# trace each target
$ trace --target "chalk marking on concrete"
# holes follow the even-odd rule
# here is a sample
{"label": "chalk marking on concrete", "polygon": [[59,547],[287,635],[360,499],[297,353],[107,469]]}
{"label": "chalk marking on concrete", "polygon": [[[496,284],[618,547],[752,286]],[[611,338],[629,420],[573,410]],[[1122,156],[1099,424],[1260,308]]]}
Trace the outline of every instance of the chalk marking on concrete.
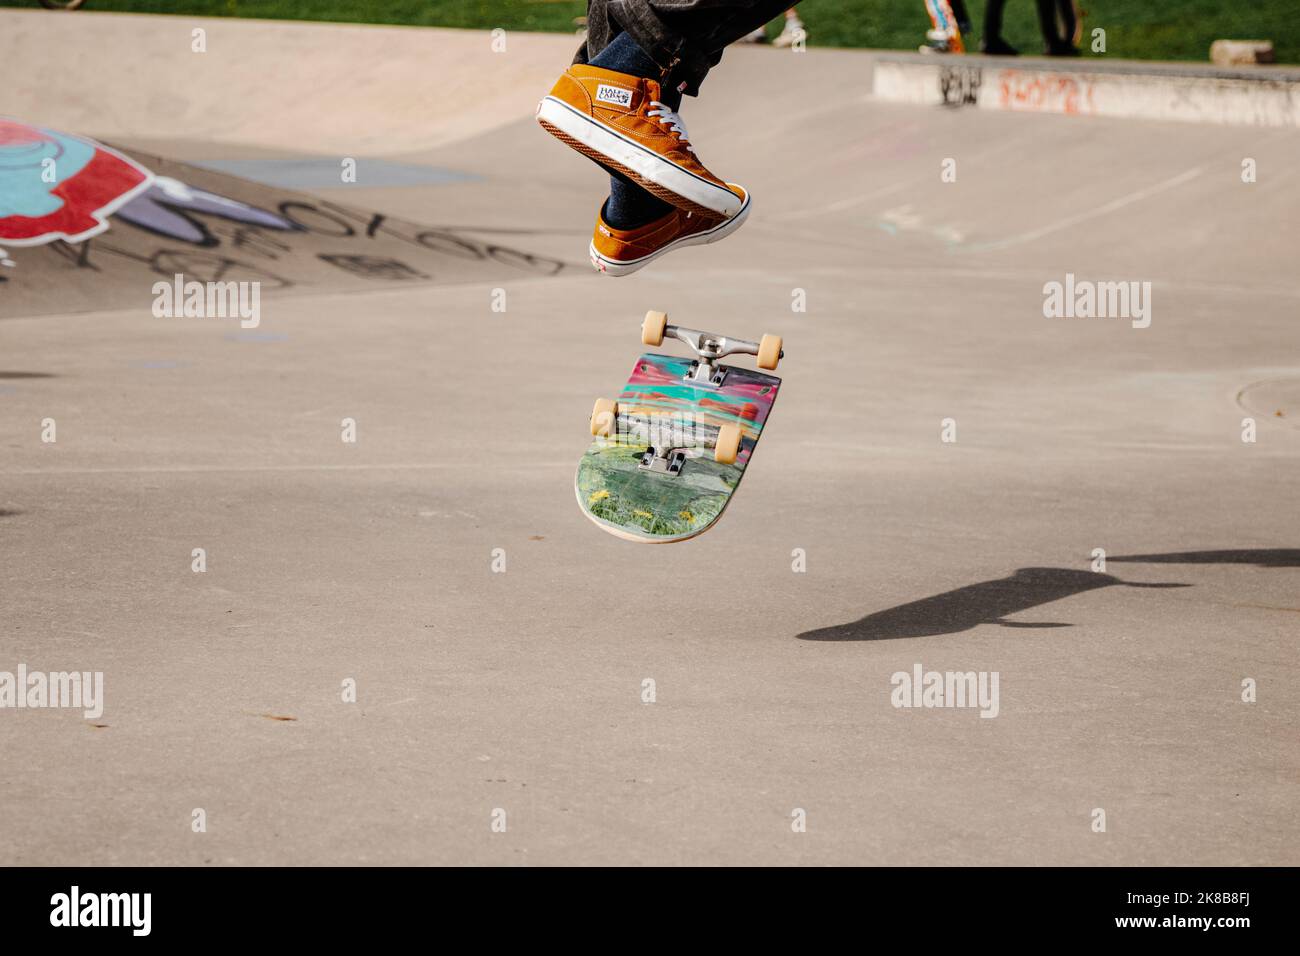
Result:
{"label": "chalk marking on concrete", "polygon": [[881,197],[887,196],[917,185],[917,181],[901,181],[886,187],[864,194],[850,197],[820,206],[775,215],[768,217],[770,222],[786,222],[818,217],[828,214],[843,211]]}
{"label": "chalk marking on concrete", "polygon": [[[767,216],[767,222],[786,222],[819,217],[853,208],[869,201],[896,193],[904,189],[924,187],[936,178],[933,172],[926,173],[864,194],[849,197],[829,203],[805,209]],[[963,161],[968,169],[1002,153],[1023,148],[1023,143],[1019,138],[1009,139],[995,146],[967,157]]]}
{"label": "chalk marking on concrete", "polygon": [[1044,227],[991,243],[972,244],[965,247],[966,251],[1000,249],[1035,240],[1088,220],[1104,215],[1181,185],[1204,173],[1204,166],[1198,166],[1168,179],[1128,194],[1094,209],[1071,216]]}

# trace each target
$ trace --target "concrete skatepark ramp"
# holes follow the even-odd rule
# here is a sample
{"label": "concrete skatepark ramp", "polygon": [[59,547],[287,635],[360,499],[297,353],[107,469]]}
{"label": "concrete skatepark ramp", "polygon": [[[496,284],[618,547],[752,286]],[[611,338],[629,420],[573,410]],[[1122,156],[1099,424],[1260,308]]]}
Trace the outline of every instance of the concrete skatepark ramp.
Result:
{"label": "concrete skatepark ramp", "polygon": [[[21,248],[0,219],[0,247],[9,248],[6,268],[0,270],[0,317],[150,306],[154,282],[180,274],[200,282],[258,282],[263,292],[343,292],[388,283],[436,283],[502,280],[523,275],[556,275],[567,267],[562,260],[536,255],[505,242],[479,239],[464,231],[417,225],[392,216],[171,161],[141,151],[125,150],[123,154],[151,177],[114,209],[101,225],[110,228],[72,243],[63,239]],[[10,180],[39,178],[9,165]]]}
{"label": "concrete skatepark ramp", "polygon": [[[0,713],[0,750],[25,772],[0,778],[1,861],[34,864],[1296,864],[1296,651],[1300,537],[1296,245],[1298,130],[890,103],[872,96],[872,53],[732,50],[684,113],[702,158],[754,193],[754,213],[734,235],[619,280],[589,273],[584,255],[607,184],[598,169],[537,130],[532,108],[572,54],[573,37],[512,35],[503,54],[472,32],[0,11],[0,57],[12,74],[0,112],[111,145],[155,176],[84,242],[9,247],[0,285],[0,668],[103,673],[104,713],[48,709]],[[785,338],[781,396],[754,464],[717,528],[687,544],[644,549],[594,529],[572,500],[592,402],[624,379],[648,308],[695,328]],[[177,272],[266,283],[261,326],[151,314],[152,284]],[[997,708],[914,706],[897,688],[928,672],[997,676]],[[288,170],[334,169],[355,157],[360,179],[337,187]],[[42,76],[42,43],[69,52],[67,71]]]}

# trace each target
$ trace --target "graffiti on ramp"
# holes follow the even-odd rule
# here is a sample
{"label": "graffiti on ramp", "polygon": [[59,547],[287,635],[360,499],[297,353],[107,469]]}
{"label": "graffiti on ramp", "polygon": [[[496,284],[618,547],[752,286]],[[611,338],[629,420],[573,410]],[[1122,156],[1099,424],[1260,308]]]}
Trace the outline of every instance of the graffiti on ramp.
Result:
{"label": "graffiti on ramp", "polygon": [[12,246],[36,246],[59,240],[77,243],[109,229],[108,216],[151,186],[154,174],[125,155],[91,140],[0,116],[0,243]]}
{"label": "graffiti on ramp", "polygon": [[[0,131],[0,251],[0,315],[0,319],[54,313],[150,307],[156,279],[259,283],[262,290],[342,291],[398,284],[456,284],[489,281],[497,283],[515,276],[555,276],[572,264],[498,240],[497,234],[526,235],[548,231],[426,225],[201,168],[130,149],[116,151],[80,138],[9,121]],[[90,162],[107,163],[114,157],[122,157],[116,198],[74,203],[69,199],[93,194]],[[40,176],[54,156],[60,182],[47,182]]]}
{"label": "graffiti on ramp", "polygon": [[160,236],[206,247],[216,246],[221,243],[195,214],[202,213],[233,222],[281,231],[292,231],[302,228],[285,217],[227,197],[196,188],[171,177],[157,175],[147,191],[134,197],[117,211],[117,218]]}

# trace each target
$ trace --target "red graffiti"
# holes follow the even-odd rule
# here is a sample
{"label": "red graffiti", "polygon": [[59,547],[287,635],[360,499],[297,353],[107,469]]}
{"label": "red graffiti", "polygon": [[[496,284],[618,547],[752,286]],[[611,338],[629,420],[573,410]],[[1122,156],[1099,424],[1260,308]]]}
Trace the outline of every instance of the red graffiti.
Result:
{"label": "red graffiti", "polygon": [[12,245],[40,245],[60,239],[79,242],[108,229],[108,216],[151,185],[153,173],[122,154],[91,140],[0,117],[0,241]]}
{"label": "red graffiti", "polygon": [[1050,73],[1027,73],[1013,68],[1000,71],[998,79],[999,108],[1011,110],[1074,114],[1095,112],[1093,100],[1093,80],[1077,75]]}

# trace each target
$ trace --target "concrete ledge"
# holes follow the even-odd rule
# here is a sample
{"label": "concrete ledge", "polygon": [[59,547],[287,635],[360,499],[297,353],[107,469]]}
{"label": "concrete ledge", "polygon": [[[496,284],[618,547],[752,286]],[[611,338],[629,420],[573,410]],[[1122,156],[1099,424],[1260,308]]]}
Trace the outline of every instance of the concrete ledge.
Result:
{"label": "concrete ledge", "polygon": [[873,69],[873,95],[882,100],[930,105],[973,106],[985,109],[1236,125],[1300,127],[1300,69],[1284,67],[1250,68],[1224,68],[1207,65],[1138,63],[1133,61],[1041,60],[1032,58],[944,57],[902,54],[877,54]]}

